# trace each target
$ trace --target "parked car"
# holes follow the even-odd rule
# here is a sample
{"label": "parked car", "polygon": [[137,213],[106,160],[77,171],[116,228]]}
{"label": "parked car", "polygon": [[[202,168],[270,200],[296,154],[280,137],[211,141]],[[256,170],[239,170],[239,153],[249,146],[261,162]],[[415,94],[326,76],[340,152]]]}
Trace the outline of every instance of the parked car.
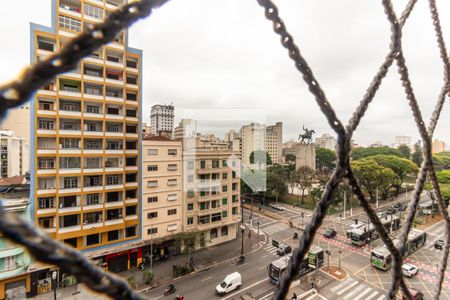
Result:
{"label": "parked car", "polygon": [[407,205],[403,205],[403,203],[399,208],[400,211],[406,211],[407,207]]}
{"label": "parked car", "polygon": [[403,276],[409,277],[410,278],[417,274],[419,270],[418,267],[412,264],[408,263],[404,263],[402,266],[402,272]]}
{"label": "parked car", "polygon": [[392,206],[396,209],[398,209],[403,205],[401,203],[397,203],[394,205]]}
{"label": "parked car", "polygon": [[440,239],[438,240],[436,240],[434,246],[434,248],[442,250],[443,249],[444,241],[445,240]]}
{"label": "parked car", "polygon": [[219,284],[217,285],[215,290],[216,294],[222,296],[232,291],[236,290],[240,288],[242,283],[242,278],[240,273],[236,272],[233,273],[228,275],[227,275],[223,281]]}
{"label": "parked car", "polygon": [[273,208],[273,209],[280,210],[280,211],[284,210],[284,207],[278,204],[270,204],[269,206]]}
{"label": "parked car", "polygon": [[[408,288],[409,291],[411,295],[413,300],[423,300],[424,295],[423,294],[420,290],[413,288]],[[404,296],[406,295],[402,295],[402,300],[406,300],[408,299]]]}
{"label": "parked car", "polygon": [[324,231],[323,235],[325,238],[329,238],[330,239],[335,237],[337,233],[336,230],[329,228]]}
{"label": "parked car", "polygon": [[379,218],[383,218],[388,214],[384,211],[380,211],[382,212],[378,212],[376,213]]}
{"label": "parked car", "polygon": [[282,256],[283,256],[292,252],[292,250],[291,246],[287,245],[281,245],[277,250],[277,255]]}

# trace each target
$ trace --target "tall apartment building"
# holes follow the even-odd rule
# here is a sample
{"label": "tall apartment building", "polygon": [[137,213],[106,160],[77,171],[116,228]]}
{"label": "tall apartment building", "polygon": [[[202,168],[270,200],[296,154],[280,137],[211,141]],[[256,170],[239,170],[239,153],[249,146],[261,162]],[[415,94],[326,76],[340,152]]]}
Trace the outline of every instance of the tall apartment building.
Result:
{"label": "tall apartment building", "polygon": [[242,127],[240,133],[242,146],[242,160],[245,165],[250,165],[250,156],[253,151],[259,150],[268,152],[271,158],[273,163],[282,163],[282,122],[278,122],[274,125],[270,126],[261,125],[263,124],[253,123]]}
{"label": "tall apartment building", "polygon": [[12,131],[0,131],[0,147],[1,151],[0,162],[0,178],[6,178],[15,176],[24,175],[30,171],[29,165],[30,155],[29,149],[29,145],[25,138],[16,137]]}
{"label": "tall apartment building", "polygon": [[196,120],[190,119],[182,119],[174,130],[173,138],[176,139],[182,139],[188,137],[196,136],[197,134],[197,124]]}
{"label": "tall apartment building", "polygon": [[282,135],[283,129],[282,122],[278,122],[274,125],[268,126],[266,128],[266,138],[265,142],[266,146],[266,150],[269,154],[271,158],[273,163],[282,163],[282,141],[283,133]]}
{"label": "tall apartment building", "polygon": [[[32,259],[28,253],[22,245],[15,244],[0,235],[0,299],[25,299],[30,290],[30,275],[26,273]],[[14,212],[24,218],[30,218],[30,200],[29,196],[30,188],[29,182],[22,176],[14,176],[16,177],[0,179],[0,202],[6,211]]]}
{"label": "tall apartment building", "polygon": [[183,227],[185,232],[198,232],[199,235],[195,243],[195,247],[205,247],[214,245],[228,241],[236,238],[238,223],[241,219],[240,196],[240,180],[238,174],[231,169],[239,169],[235,160],[231,160],[235,166],[228,166],[230,158],[240,158],[239,153],[227,150],[183,149],[183,191],[184,197],[183,220]]}
{"label": "tall apartment building", "polygon": [[[32,217],[36,223],[54,238],[82,250],[102,249],[105,254],[114,246],[140,238],[140,188],[141,106],[141,73],[142,51],[128,47],[128,31],[119,34],[113,42],[99,49],[81,61],[76,69],[58,77],[37,91],[31,103],[31,199]],[[52,27],[31,24],[31,63],[44,59],[65,46],[70,39],[99,21],[123,4],[127,0],[52,0]],[[106,257],[108,270],[117,270],[136,264],[136,254],[115,259]]]}
{"label": "tall apartment building", "polygon": [[[182,194],[182,140],[172,140],[159,136],[143,139],[143,168],[142,172],[143,176],[142,225],[142,239],[146,242],[155,242],[155,247],[154,252],[160,253],[168,251],[163,242],[170,242],[174,235],[182,231],[182,207],[183,203]],[[164,249],[159,251],[156,249]]]}
{"label": "tall apartment building", "polygon": [[336,142],[337,144],[336,138],[328,134],[322,134],[322,136],[321,137],[317,137],[315,141],[317,147],[325,148],[330,150],[335,151],[336,149]]}
{"label": "tall apartment building", "polygon": [[151,116],[150,114],[151,124],[150,124],[152,135],[159,135],[159,132],[163,131],[167,131],[172,132],[174,124],[174,105],[154,105],[151,109]]}
{"label": "tall apartment building", "polygon": [[438,153],[444,152],[445,150],[445,143],[442,141],[435,139],[432,144],[432,152],[433,154]]}

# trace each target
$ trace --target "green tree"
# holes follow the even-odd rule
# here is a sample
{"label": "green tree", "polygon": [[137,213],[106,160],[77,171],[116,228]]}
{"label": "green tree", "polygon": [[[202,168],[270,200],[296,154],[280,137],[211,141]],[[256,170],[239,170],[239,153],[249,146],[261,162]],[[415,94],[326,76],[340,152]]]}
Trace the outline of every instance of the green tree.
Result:
{"label": "green tree", "polygon": [[256,151],[252,151],[249,158],[251,164],[256,164],[260,166],[263,165],[268,165],[266,166],[272,165],[272,160],[268,152],[261,150],[254,150]]}
{"label": "green tree", "polygon": [[369,158],[377,162],[381,166],[389,168],[397,175],[396,180],[392,183],[392,187],[396,188],[396,196],[398,196],[402,183],[403,184],[405,177],[410,176],[415,177],[419,170],[416,164],[410,160],[405,158],[401,158],[397,156],[389,155],[377,155],[369,157]]}
{"label": "green tree", "polygon": [[316,163],[317,169],[323,171],[328,172],[334,169],[336,160],[336,154],[335,152],[325,148],[317,147],[316,150]]}
{"label": "green tree", "polygon": [[403,155],[405,158],[410,159],[411,157],[411,151],[409,146],[403,144],[399,146],[398,149]]}
{"label": "green tree", "polygon": [[404,157],[403,153],[398,149],[389,147],[387,146],[384,146],[380,147],[366,147],[368,148],[361,147],[352,149],[352,151],[351,156],[353,160],[356,160],[364,158],[371,156],[383,154],[386,155],[393,155],[401,157]]}
{"label": "green tree", "polygon": [[270,172],[267,172],[267,192],[273,195],[275,195],[276,199],[276,201],[278,201],[278,197],[286,194],[288,191],[286,183],[282,176],[278,173],[272,171],[268,171]]}
{"label": "green tree", "polygon": [[154,273],[153,272],[149,270],[145,270],[143,274],[143,280],[145,284],[150,285],[153,281],[154,277]]}
{"label": "green tree", "polygon": [[314,175],[314,170],[307,166],[299,166],[301,167],[296,170],[295,181],[296,183],[301,190],[302,191],[301,196],[301,204],[304,204],[304,199],[305,191],[311,187],[313,183]]}
{"label": "green tree", "polygon": [[397,180],[397,176],[391,169],[378,164],[375,160],[367,158],[367,159],[356,160],[352,162],[352,167],[359,182],[366,191],[373,204],[376,200],[376,190],[379,189],[382,193],[383,198],[387,198],[387,192],[392,183]]}
{"label": "green tree", "polygon": [[439,183],[442,184],[450,184],[450,170],[441,170],[443,171],[436,172],[436,176]]}
{"label": "green tree", "polygon": [[423,155],[422,148],[419,141],[414,146],[414,151],[411,156],[411,160],[418,166],[419,166],[422,164],[423,160]]}

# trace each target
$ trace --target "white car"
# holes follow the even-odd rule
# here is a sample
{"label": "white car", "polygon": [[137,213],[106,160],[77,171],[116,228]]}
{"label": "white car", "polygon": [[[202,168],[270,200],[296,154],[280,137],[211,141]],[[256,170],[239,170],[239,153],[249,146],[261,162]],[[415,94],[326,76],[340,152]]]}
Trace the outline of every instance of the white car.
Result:
{"label": "white car", "polygon": [[234,273],[227,275],[223,281],[219,284],[216,287],[215,291],[217,295],[222,296],[232,291],[237,290],[241,287],[242,281],[241,274],[237,272],[234,272]]}
{"label": "white car", "polygon": [[402,275],[410,278],[417,274],[419,270],[418,267],[412,264],[408,263],[404,263],[402,266]]}
{"label": "white car", "polygon": [[270,204],[270,207],[275,208],[273,209],[279,210],[281,211],[285,209],[284,207],[278,204]]}

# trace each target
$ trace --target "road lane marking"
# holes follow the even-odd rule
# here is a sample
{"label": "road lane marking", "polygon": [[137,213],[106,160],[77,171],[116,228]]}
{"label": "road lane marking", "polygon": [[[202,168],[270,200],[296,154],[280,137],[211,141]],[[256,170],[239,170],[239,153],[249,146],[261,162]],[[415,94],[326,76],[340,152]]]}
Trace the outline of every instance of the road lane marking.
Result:
{"label": "road lane marking", "polygon": [[370,287],[367,287],[366,289],[355,298],[352,300],[358,300],[365,296],[367,294],[372,290]]}
{"label": "road lane marking", "polygon": [[353,295],[357,294],[358,293],[363,290],[366,286],[362,284],[361,284],[348,294],[344,297],[344,300],[347,300],[353,297]]}
{"label": "road lane marking", "polygon": [[377,293],[379,292],[375,291],[364,300],[369,300],[377,296],[379,294]]}
{"label": "road lane marking", "polygon": [[258,269],[259,270],[267,269],[267,266],[264,266]]}
{"label": "road lane marking", "polygon": [[268,256],[269,255],[265,255],[260,258],[264,258]]}
{"label": "road lane marking", "polygon": [[203,282],[209,280],[213,278],[213,276],[208,276],[210,277],[207,277],[201,280],[201,282]]}
{"label": "road lane marking", "polygon": [[245,288],[235,292],[226,297],[222,298],[222,300],[224,300],[229,299],[233,297],[239,293],[240,293],[251,288],[264,282],[268,280],[267,278],[264,279],[259,281]]}
{"label": "road lane marking", "polygon": [[351,278],[347,278],[345,281],[339,284],[333,288],[332,287],[331,292],[335,292],[336,291],[342,287],[354,281],[355,280]]}
{"label": "road lane marking", "polygon": [[358,285],[359,282],[357,281],[355,281],[353,282],[349,285],[342,289],[336,293],[337,295],[341,295],[345,292],[357,285]]}
{"label": "road lane marking", "polygon": [[163,295],[161,295],[152,299],[156,300],[159,299],[163,297]]}
{"label": "road lane marking", "polygon": [[385,295],[383,295],[378,298],[377,299],[377,300],[381,300],[385,299]]}

